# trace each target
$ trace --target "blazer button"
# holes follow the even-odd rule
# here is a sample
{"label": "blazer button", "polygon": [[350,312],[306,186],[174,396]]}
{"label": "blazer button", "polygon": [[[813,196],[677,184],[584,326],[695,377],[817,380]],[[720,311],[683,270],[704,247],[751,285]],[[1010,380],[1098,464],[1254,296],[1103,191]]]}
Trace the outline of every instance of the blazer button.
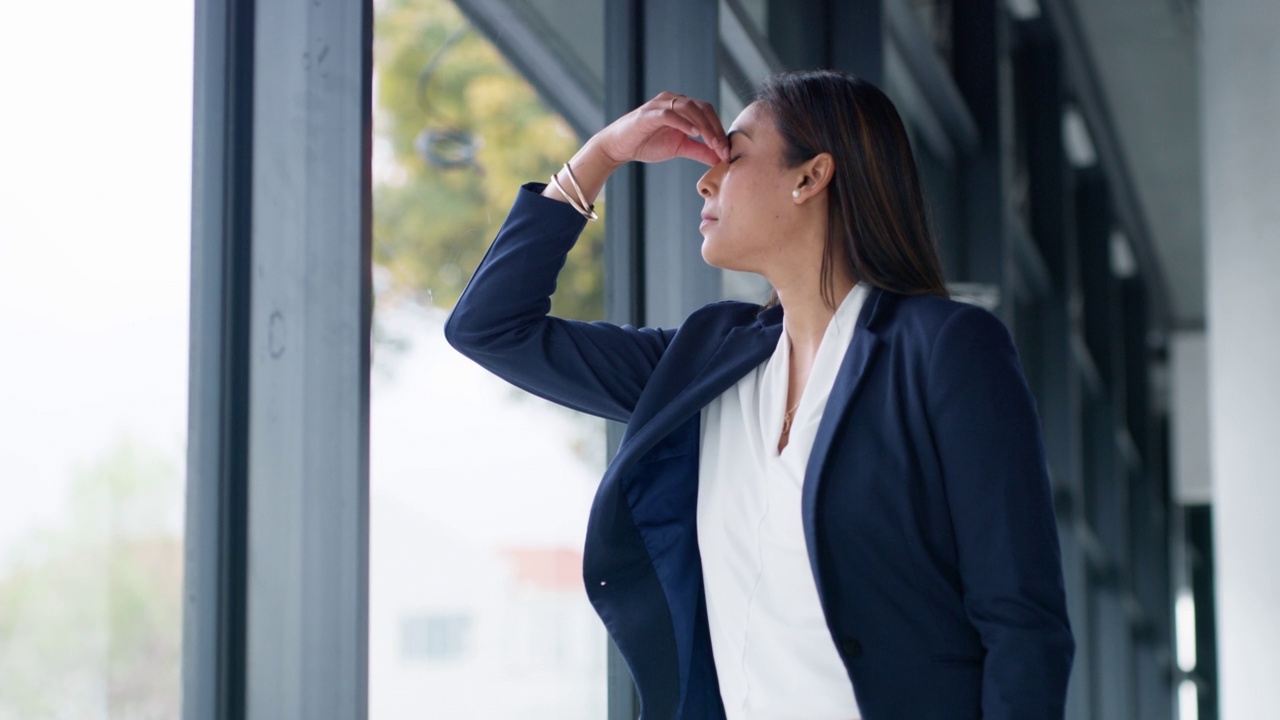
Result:
{"label": "blazer button", "polygon": [[851,638],[841,641],[841,649],[845,655],[851,658],[857,658],[862,655],[863,649],[859,640]]}

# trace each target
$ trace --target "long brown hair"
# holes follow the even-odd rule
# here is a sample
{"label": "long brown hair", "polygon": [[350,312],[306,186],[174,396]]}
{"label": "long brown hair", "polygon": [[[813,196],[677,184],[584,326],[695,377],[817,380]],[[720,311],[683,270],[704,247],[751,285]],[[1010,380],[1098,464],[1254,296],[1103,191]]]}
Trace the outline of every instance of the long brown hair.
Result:
{"label": "long brown hair", "polygon": [[831,154],[835,166],[829,187],[829,219],[821,272],[823,298],[834,307],[833,276],[841,248],[852,278],[903,295],[947,295],[934,235],[931,229],[918,174],[906,130],[894,105],[875,84],[841,71],[817,70],[779,73],[764,80],[755,100],[769,111],[784,142],[783,163],[792,168],[825,151]]}

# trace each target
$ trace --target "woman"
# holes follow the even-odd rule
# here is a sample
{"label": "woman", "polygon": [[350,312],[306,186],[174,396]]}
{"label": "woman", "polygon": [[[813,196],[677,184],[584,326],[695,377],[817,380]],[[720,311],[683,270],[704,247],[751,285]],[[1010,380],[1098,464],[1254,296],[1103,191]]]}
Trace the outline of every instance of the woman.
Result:
{"label": "woman", "polygon": [[[1074,645],[1065,606],[1059,547],[1038,419],[1007,330],[987,311],[950,301],[946,294],[907,137],[893,104],[873,85],[844,74],[820,71],[773,76],[726,134],[710,104],[665,92],[598,132],[547,185],[527,184],[446,325],[448,341],[474,360],[526,390],[576,409],[628,424],[618,452],[602,480],[590,516],[583,565],[588,594],[632,671],[645,719],[764,718],[930,720],[1061,718]],[[558,273],[608,175],[626,161],[660,161],[688,157],[711,166],[696,187],[704,199],[702,255],[713,266],[761,273],[776,291],[767,306],[725,301],[700,308],[675,330],[568,321],[547,316]]]}

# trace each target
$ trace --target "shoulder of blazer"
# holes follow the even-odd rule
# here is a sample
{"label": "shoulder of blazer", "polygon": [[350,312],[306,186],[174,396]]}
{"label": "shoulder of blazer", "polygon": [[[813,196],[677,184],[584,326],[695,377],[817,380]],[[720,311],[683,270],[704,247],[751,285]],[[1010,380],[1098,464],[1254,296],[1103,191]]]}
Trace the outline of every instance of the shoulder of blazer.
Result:
{"label": "shoulder of blazer", "polygon": [[867,326],[882,336],[904,334],[929,345],[947,323],[957,318],[958,314],[972,317],[987,316],[1000,322],[992,313],[977,305],[931,295],[907,296],[885,291],[874,315]]}
{"label": "shoulder of blazer", "polygon": [[[992,314],[979,306],[931,295],[908,296],[874,287],[858,320],[859,325],[892,344],[906,342],[928,349],[932,347],[934,340],[945,325],[958,314],[975,316]],[[687,365],[690,361],[713,354],[723,341],[735,332],[750,329],[765,329],[782,324],[783,309],[779,304],[768,308],[756,304],[730,300],[708,304],[694,311],[677,329],[667,353],[671,362]]]}

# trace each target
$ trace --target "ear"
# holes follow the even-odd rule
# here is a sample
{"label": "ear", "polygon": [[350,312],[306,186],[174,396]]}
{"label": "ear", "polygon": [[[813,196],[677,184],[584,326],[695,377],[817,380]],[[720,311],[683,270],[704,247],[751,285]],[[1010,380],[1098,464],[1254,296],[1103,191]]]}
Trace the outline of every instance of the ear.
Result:
{"label": "ear", "polygon": [[792,192],[797,202],[803,202],[828,187],[834,172],[834,160],[830,153],[823,152],[815,156],[801,165],[798,183],[795,189],[799,193]]}

